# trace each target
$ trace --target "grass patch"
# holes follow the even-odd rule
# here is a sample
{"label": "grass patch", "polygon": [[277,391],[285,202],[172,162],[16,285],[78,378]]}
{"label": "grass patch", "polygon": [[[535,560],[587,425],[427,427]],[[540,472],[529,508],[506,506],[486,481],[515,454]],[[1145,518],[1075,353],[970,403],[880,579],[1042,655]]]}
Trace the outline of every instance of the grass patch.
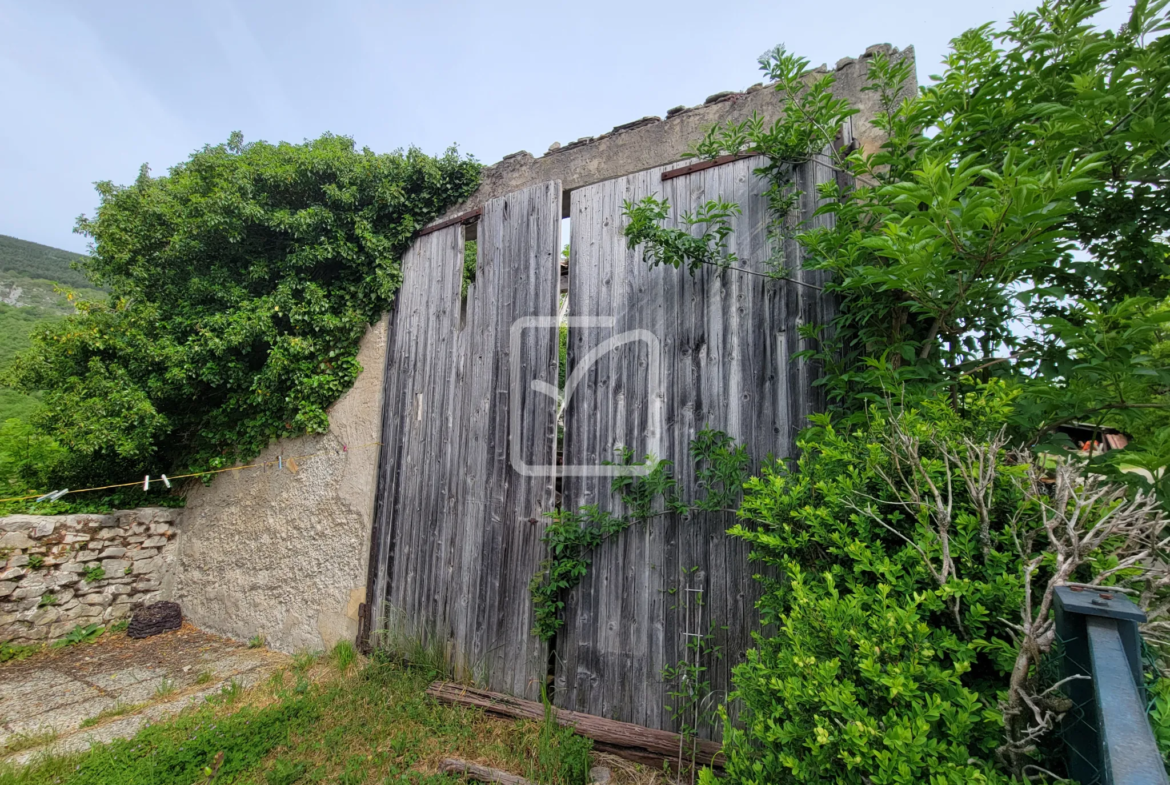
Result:
{"label": "grass patch", "polygon": [[343,639],[335,645],[331,653],[331,657],[339,670],[344,673],[352,666],[356,659],[357,655],[356,651],[352,643]]}
{"label": "grass patch", "polygon": [[113,706],[103,710],[93,717],[88,718],[82,721],[78,727],[83,729],[94,726],[107,719],[122,716],[133,712],[147,705],[146,703],[126,704],[119,702]]}
{"label": "grass patch", "polygon": [[0,747],[0,755],[8,755],[54,742],[58,735],[56,731],[47,730],[33,733],[17,733],[7,739]]}
{"label": "grass patch", "polygon": [[190,785],[209,781],[206,774],[223,754],[213,780],[216,785],[294,785],[312,783],[360,785],[406,782],[418,785],[448,785],[459,781],[437,771],[443,757],[460,757],[553,785],[585,785],[589,763],[590,743],[551,722],[524,722],[492,718],[472,709],[441,705],[425,695],[429,673],[381,661],[356,658],[343,670],[336,650],[328,662],[315,659],[298,672],[290,668],[288,679],[273,679],[240,693],[234,705],[217,697],[172,719],[143,729],[135,738],[98,747],[78,756],[42,758],[26,768],[0,767],[0,785]]}
{"label": "grass patch", "polygon": [[163,677],[156,689],[155,692],[156,697],[163,698],[168,697],[176,692],[176,686],[173,680]]}
{"label": "grass patch", "polygon": [[198,674],[194,682],[198,685],[204,685],[212,681],[213,675],[210,670],[204,670]]}

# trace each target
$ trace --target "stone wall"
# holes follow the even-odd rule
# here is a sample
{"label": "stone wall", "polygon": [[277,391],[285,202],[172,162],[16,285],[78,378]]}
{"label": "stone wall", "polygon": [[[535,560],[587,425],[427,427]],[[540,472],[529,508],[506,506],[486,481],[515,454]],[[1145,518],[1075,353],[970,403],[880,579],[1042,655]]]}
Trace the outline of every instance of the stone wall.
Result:
{"label": "stone wall", "polygon": [[[186,618],[201,629],[243,641],[261,634],[269,647],[286,652],[327,649],[340,640],[356,640],[359,608],[364,599],[379,450],[386,328],[385,319],[364,336],[357,358],[363,369],[352,388],[331,407],[329,433],[277,441],[250,463],[270,463],[268,467],[218,474],[210,486],[197,485],[188,492],[176,565],[163,584],[163,598],[180,602]],[[287,465],[290,456],[316,456],[295,460],[296,472]]]}
{"label": "stone wall", "polygon": [[127,617],[136,606],[159,599],[162,582],[174,560],[177,510],[162,508],[143,508],[104,515],[90,514],[52,516],[16,515],[0,519],[0,640],[24,643],[58,640],[78,625],[109,622]]}

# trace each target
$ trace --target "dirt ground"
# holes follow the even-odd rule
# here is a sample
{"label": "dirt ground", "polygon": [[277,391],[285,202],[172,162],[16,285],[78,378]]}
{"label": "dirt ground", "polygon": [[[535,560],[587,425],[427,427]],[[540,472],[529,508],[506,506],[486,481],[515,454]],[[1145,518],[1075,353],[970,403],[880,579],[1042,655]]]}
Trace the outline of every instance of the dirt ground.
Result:
{"label": "dirt ground", "polygon": [[94,743],[133,736],[143,725],[174,715],[187,706],[219,692],[234,682],[247,688],[289,662],[291,658],[262,648],[251,649],[239,643],[205,633],[185,623],[179,630],[139,640],[129,638],[123,633],[107,634],[93,643],[46,650],[26,659],[0,665],[0,757],[16,763],[27,762],[44,749],[58,753],[83,751]]}

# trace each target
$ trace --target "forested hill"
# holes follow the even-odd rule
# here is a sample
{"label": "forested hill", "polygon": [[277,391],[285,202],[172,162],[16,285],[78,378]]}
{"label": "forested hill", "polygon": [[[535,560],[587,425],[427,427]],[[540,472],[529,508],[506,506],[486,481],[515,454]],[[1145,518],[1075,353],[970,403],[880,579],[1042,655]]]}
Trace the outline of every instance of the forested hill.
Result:
{"label": "forested hill", "polygon": [[[61,318],[75,310],[61,290],[70,290],[88,299],[100,298],[104,294],[93,289],[83,274],[70,265],[82,255],[75,253],[7,236],[0,234],[0,377],[15,354],[30,347],[29,332],[40,324]],[[37,407],[36,398],[12,390],[0,388],[0,427],[11,418],[23,419]]]}
{"label": "forested hill", "polygon": [[[0,234],[0,303],[25,307],[34,306],[58,313],[72,312],[71,304],[55,289],[63,287],[69,289],[90,289],[91,285],[82,273],[72,268],[71,264],[83,255],[7,236]],[[92,290],[85,295],[94,296]]]}

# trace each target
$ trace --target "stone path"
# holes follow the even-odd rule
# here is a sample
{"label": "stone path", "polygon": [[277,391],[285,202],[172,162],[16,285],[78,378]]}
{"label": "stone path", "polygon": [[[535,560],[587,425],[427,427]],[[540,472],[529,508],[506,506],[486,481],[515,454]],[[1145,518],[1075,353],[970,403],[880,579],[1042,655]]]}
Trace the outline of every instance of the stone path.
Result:
{"label": "stone path", "polygon": [[[251,649],[232,641],[212,636],[185,624],[181,630],[141,640],[131,640],[123,634],[107,635],[95,643],[50,650],[21,661],[0,665],[0,750],[44,733],[46,744],[8,755],[7,762],[26,763],[44,751],[67,753],[84,751],[93,744],[134,735],[144,724],[168,717],[235,682],[249,688],[289,662],[286,656],[264,649]],[[82,729],[80,724],[104,711],[135,705],[135,710]]]}

